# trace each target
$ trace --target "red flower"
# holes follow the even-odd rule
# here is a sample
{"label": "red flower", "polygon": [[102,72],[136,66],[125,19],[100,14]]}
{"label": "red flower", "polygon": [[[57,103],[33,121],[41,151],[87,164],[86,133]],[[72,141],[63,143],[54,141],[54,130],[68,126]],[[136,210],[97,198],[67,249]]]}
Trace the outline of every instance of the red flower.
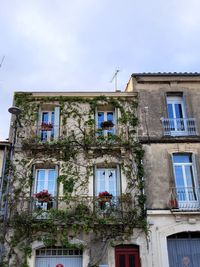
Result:
{"label": "red flower", "polygon": [[100,192],[99,194],[99,198],[105,198],[103,197],[107,198],[112,199],[112,194],[108,193],[110,192],[105,191],[104,192]]}
{"label": "red flower", "polygon": [[39,201],[43,201],[46,202],[51,201],[52,197],[50,193],[49,194],[48,190],[43,190],[39,192],[35,194],[34,193],[34,197],[36,197]]}

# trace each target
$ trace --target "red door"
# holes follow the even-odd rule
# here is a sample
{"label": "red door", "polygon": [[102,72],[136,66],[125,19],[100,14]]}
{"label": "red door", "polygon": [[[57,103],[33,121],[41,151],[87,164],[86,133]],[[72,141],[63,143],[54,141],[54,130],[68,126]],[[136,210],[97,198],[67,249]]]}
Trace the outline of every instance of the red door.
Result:
{"label": "red door", "polygon": [[131,247],[119,246],[121,247],[116,247],[115,251],[116,267],[140,267],[139,249],[138,247]]}

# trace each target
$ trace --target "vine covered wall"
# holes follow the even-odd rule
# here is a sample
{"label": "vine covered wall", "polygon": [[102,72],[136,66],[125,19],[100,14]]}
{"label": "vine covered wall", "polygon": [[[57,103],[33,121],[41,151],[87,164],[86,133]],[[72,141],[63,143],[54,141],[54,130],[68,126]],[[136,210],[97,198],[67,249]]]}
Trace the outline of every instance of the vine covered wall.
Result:
{"label": "vine covered wall", "polygon": [[[144,152],[137,138],[137,99],[131,95],[127,97],[123,96],[116,97],[103,95],[88,97],[60,96],[39,96],[29,93],[16,93],[15,98],[15,105],[21,108],[20,120],[24,128],[17,127],[13,123],[12,138],[16,132],[16,141],[13,161],[9,164],[8,173],[12,175],[9,198],[9,217],[6,222],[7,234],[4,240],[7,251],[4,262],[1,266],[17,266],[28,267],[28,259],[32,252],[31,244],[36,240],[43,242],[44,246],[57,246],[86,248],[91,252],[89,266],[96,266],[102,260],[105,247],[100,254],[95,256],[92,248],[94,243],[114,246],[129,240],[135,229],[140,229],[147,235],[147,227],[145,210],[144,206],[145,202],[142,159]],[[99,198],[95,193],[95,169],[99,167],[104,168],[111,168],[117,166],[120,177],[120,190],[118,198],[113,205],[106,206],[106,212],[98,207]],[[34,208],[34,198],[35,169],[42,168],[57,168],[57,194],[54,200],[54,204],[50,209],[44,210]],[[40,132],[40,114],[42,110],[52,110],[59,106],[60,117],[59,126],[59,137],[46,141],[41,141]],[[114,134],[105,135],[102,129],[98,129],[96,122],[96,115],[98,110],[108,110],[114,111],[116,117]],[[72,244],[69,237],[84,239],[86,242]]]}

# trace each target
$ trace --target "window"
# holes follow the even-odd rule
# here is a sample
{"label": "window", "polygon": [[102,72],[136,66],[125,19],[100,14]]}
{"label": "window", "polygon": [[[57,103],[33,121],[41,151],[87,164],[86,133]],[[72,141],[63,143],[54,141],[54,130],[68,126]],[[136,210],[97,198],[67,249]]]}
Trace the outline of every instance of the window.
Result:
{"label": "window", "polygon": [[168,117],[170,121],[170,125],[171,131],[174,131],[175,133],[185,131],[186,129],[185,120],[184,120],[186,117],[184,104],[182,96],[167,96],[167,107]]}
{"label": "window", "polygon": [[172,95],[172,94],[167,96],[167,112],[168,118],[161,118],[161,120],[164,130],[164,135],[169,136],[193,136],[197,135],[197,130],[195,118],[188,118],[186,113],[186,109],[184,101],[183,95],[179,93],[179,95]]}
{"label": "window", "polygon": [[102,130],[104,136],[105,135],[111,135],[115,134],[115,126],[114,128],[115,120],[115,115],[114,111],[98,111],[97,114],[97,128]]}
{"label": "window", "polygon": [[198,191],[197,178],[195,174],[195,166],[192,154],[187,153],[187,154],[174,153],[173,156],[173,166],[174,170],[175,180],[176,191],[179,208],[196,208],[199,206],[198,203]]}
{"label": "window", "polygon": [[56,188],[57,182],[57,173],[55,169],[36,169],[35,180],[35,186],[34,190],[35,200],[34,205],[36,209],[48,210],[55,206],[55,199],[57,192],[57,186]]}
{"label": "window", "polygon": [[44,190],[48,190],[48,191],[52,196],[56,196],[56,192],[57,190],[56,185],[57,181],[56,180],[57,176],[56,171],[55,169],[37,169],[36,171],[35,188],[34,193],[38,193]]}
{"label": "window", "polygon": [[100,192],[104,192],[106,191],[110,193],[114,197],[119,196],[119,175],[117,169],[118,168],[97,168],[96,171],[95,191],[95,195],[98,196]]}
{"label": "window", "polygon": [[40,138],[42,142],[55,140],[58,138],[59,134],[59,125],[60,109],[59,107],[55,107],[54,110],[48,111],[50,110],[41,111],[40,116]]}

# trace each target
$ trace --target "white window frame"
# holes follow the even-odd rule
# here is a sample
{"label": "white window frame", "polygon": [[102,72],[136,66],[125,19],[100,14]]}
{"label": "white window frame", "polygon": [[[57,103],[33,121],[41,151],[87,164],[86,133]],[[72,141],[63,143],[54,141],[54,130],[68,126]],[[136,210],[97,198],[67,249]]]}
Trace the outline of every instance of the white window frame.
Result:
{"label": "white window frame", "polygon": [[101,191],[99,191],[100,187],[100,180],[98,176],[98,172],[101,171],[105,172],[105,187],[104,191],[109,191],[107,192],[112,193],[109,189],[109,176],[111,171],[115,173],[116,185],[116,190],[115,195],[112,196],[115,197],[116,197],[120,195],[120,178],[119,167],[117,166],[114,168],[96,168],[95,175],[95,195],[98,196]]}
{"label": "white window frame", "polygon": [[[52,131],[50,131],[40,130],[40,135],[41,141],[45,142],[46,141],[52,141],[50,140],[54,139],[54,131],[53,133],[53,137],[52,135]],[[52,111],[54,114],[54,121],[55,119],[55,112],[54,110],[48,111],[42,110],[40,114],[40,127],[43,121],[42,118],[43,120],[43,115],[44,113],[48,113],[48,119],[47,123],[52,123]],[[42,140],[42,132],[47,132],[47,140]],[[53,122],[52,126],[53,132],[54,130],[54,124]]]}
{"label": "white window frame", "polygon": [[[107,121],[108,113],[111,112],[113,113],[113,122],[114,126],[112,128],[113,133],[111,134],[115,134],[116,130],[116,114],[115,110],[105,110],[107,111],[103,110],[100,109],[96,111],[96,128],[98,129],[102,129],[98,127],[98,113],[100,112],[104,114],[104,121]],[[108,135],[110,130],[102,130],[103,135],[106,136]]]}
{"label": "white window frame", "polygon": [[45,183],[44,181],[45,185],[44,188],[41,190],[48,190],[48,185],[49,171],[53,171],[51,170],[55,171],[55,183],[53,189],[54,187],[53,192],[55,192],[51,195],[54,197],[56,196],[57,192],[57,172],[55,168],[47,169],[46,169],[39,168],[35,170],[35,180],[34,193],[38,193],[37,191],[38,177],[39,171],[44,171],[45,173]]}
{"label": "white window frame", "polygon": [[[179,199],[177,199],[178,201],[179,207],[182,207],[187,209],[194,208],[199,208],[199,194],[198,189],[199,191],[198,184],[198,180],[196,168],[194,155],[191,153],[173,153],[172,156],[173,166],[173,170],[174,174],[175,184],[177,196],[180,195]],[[182,171],[182,180],[183,178],[184,187],[181,187],[177,186],[177,181],[176,183],[177,178],[176,177],[176,173],[175,169],[176,165],[177,167],[181,167]],[[185,167],[187,166],[192,167],[192,174],[194,186],[190,188],[187,184],[186,168]],[[184,162],[180,163],[174,162],[173,156],[175,155],[186,155],[189,157],[191,157],[191,162]],[[190,198],[192,197],[190,197],[193,192],[195,200],[191,200]],[[185,198],[184,200],[182,199],[181,198],[181,194],[184,194]]]}
{"label": "white window frame", "polygon": [[[184,101],[183,96],[167,96],[167,114],[168,112],[168,104],[171,104],[172,106],[172,108],[173,118],[168,118],[174,122],[169,122],[171,123],[169,124],[174,126],[174,131],[171,131],[172,136],[173,135],[186,134],[187,130],[186,119],[185,121],[186,117],[185,105]],[[181,106],[182,114],[182,118],[177,118],[176,115],[175,104],[180,104]],[[180,130],[179,127],[180,123],[183,123],[184,130]],[[177,120],[182,120],[182,122],[181,122]]]}
{"label": "white window frame", "polygon": [[[39,135],[41,139],[43,142],[47,141],[49,142],[53,140],[57,140],[59,138],[60,126],[60,108],[59,106],[55,106],[52,110],[40,110],[39,115]],[[53,134],[52,136],[52,131],[47,131],[47,140],[42,140],[41,136],[42,130],[40,129],[42,122],[43,113],[48,113],[48,123],[52,123],[52,112],[54,112],[54,121],[52,127],[53,125]]]}

